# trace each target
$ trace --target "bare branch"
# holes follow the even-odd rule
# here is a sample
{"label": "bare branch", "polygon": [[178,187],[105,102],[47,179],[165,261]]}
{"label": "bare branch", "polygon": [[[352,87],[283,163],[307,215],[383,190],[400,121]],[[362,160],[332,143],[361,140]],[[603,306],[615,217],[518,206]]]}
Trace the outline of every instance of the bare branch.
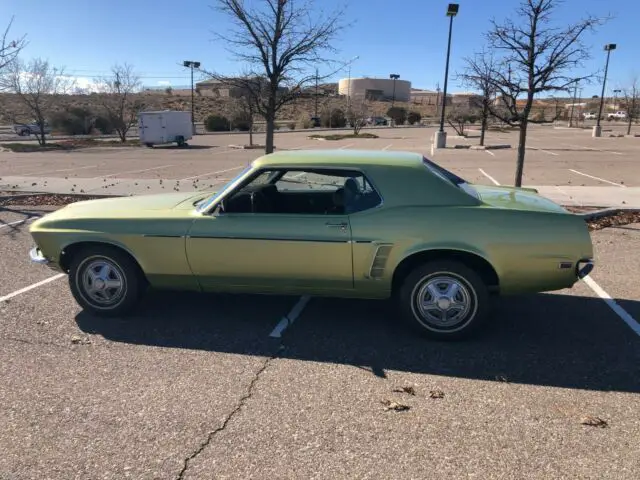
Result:
{"label": "bare branch", "polygon": [[306,83],[316,79],[315,70],[318,64],[328,65],[334,62],[325,54],[335,52],[333,41],[342,29],[343,10],[338,10],[325,17],[315,9],[312,0],[256,0],[251,7],[242,0],[217,0],[217,9],[232,20],[234,27],[230,32],[214,32],[214,36],[223,41],[233,58],[245,65],[245,74],[238,77],[225,76],[218,72],[208,72],[211,78],[248,92],[259,114],[265,118],[267,125],[266,152],[270,154],[273,150],[273,135],[276,115],[282,106],[294,100]]}
{"label": "bare branch", "polygon": [[94,79],[98,91],[103,94],[98,97],[101,107],[104,111],[107,119],[111,124],[123,143],[126,141],[126,136],[131,127],[137,123],[138,114],[144,107],[141,101],[134,99],[133,94],[138,93],[142,86],[140,78],[134,71],[132,66],[126,63],[122,65],[115,64],[111,69],[111,75],[101,77]]}
{"label": "bare branch", "polygon": [[[12,63],[18,56],[20,52],[26,45],[26,34],[18,38],[12,38],[9,36],[9,32],[13,23],[14,17],[12,17],[7,26],[0,39],[0,74],[1,76],[6,67]],[[0,89],[2,89],[2,83],[0,83]]]}
{"label": "bare branch", "polygon": [[5,77],[8,89],[11,93],[15,93],[30,115],[34,116],[34,122],[38,125],[40,130],[36,135],[40,144],[45,146],[46,142],[45,133],[47,116],[51,114],[54,107],[60,100],[60,96],[71,92],[75,84],[75,80],[64,74],[64,69],[51,66],[48,61],[37,58],[26,63],[16,58],[8,65],[7,72]]}
{"label": "bare branch", "polygon": [[598,17],[590,15],[576,22],[563,27],[557,27],[552,24],[552,18],[561,0],[522,0],[516,11],[520,21],[509,19],[500,24],[492,20],[490,30],[486,35],[489,46],[498,57],[496,68],[492,75],[493,81],[493,90],[499,98],[498,104],[492,102],[489,106],[490,113],[510,125],[520,127],[520,137],[518,149],[518,163],[515,186],[520,186],[524,161],[527,123],[531,122],[535,123],[543,121],[530,117],[536,95],[557,92],[568,92],[577,82],[588,83],[594,78],[595,73],[576,76],[571,72],[584,66],[584,61],[590,58],[590,49],[582,43],[584,36],[606,22],[610,17]]}

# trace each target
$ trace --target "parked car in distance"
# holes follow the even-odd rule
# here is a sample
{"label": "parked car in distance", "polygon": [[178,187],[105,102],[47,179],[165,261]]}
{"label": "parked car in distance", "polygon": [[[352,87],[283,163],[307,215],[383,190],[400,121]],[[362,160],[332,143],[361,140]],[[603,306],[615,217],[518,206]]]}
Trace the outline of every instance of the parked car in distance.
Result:
{"label": "parked car in distance", "polygon": [[549,291],[570,287],[593,269],[593,247],[585,221],[531,189],[471,184],[416,152],[341,150],[278,151],[255,160],[217,192],[183,192],[80,201],[64,207],[33,222],[29,229],[36,246],[29,252],[32,260],[68,274],[70,289],[80,306],[97,315],[118,316],[130,312],[147,288],[239,293],[285,294],[395,300],[400,317],[425,335],[440,339],[458,339],[475,333],[488,317],[490,296]]}
{"label": "parked car in distance", "polygon": [[623,120],[627,118],[627,116],[626,112],[622,111],[616,111],[618,112],[608,114],[607,117],[608,120]]}
{"label": "parked car in distance", "polygon": [[[36,122],[31,122],[33,123],[25,124],[17,123],[13,125],[13,131],[20,136],[30,136],[32,133],[37,135],[41,134],[41,130],[40,125]],[[52,130],[46,121],[44,124],[44,134],[46,135],[50,134]]]}
{"label": "parked car in distance", "polygon": [[584,120],[594,120],[597,118],[597,114],[594,112],[587,112],[583,113]]}
{"label": "parked car in distance", "polygon": [[311,117],[310,119],[311,123],[311,127],[315,128],[316,127],[320,127],[321,125],[321,121],[320,117]]}
{"label": "parked car in distance", "polygon": [[384,117],[379,116],[376,116],[372,117],[368,117],[365,124],[369,125],[380,126],[384,126],[388,125],[388,120]]}

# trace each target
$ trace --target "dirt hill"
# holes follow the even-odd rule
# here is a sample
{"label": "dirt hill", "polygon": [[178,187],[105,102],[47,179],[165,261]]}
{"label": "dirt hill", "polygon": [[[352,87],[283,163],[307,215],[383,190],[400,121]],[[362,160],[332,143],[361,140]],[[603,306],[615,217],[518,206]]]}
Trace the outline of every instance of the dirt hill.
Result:
{"label": "dirt hill", "polygon": [[[145,92],[134,96],[143,102],[146,110],[191,110],[191,104],[190,91],[180,91],[169,93]],[[202,95],[196,95],[194,105],[196,122],[201,122],[208,116],[214,114],[228,116],[233,114],[233,101],[228,98],[224,98]],[[0,125],[7,125],[17,122],[27,122],[32,121],[32,117],[15,94],[0,94]],[[307,119],[315,114],[315,103],[313,98],[300,98],[283,107],[278,116],[278,121],[298,121],[303,118]],[[71,107],[80,107],[89,109],[98,113],[100,109],[99,99],[102,94],[93,93],[86,95],[63,95],[56,100],[54,109],[49,114]],[[318,115],[329,108],[341,108],[346,111],[347,104],[346,99],[338,97],[319,97],[318,102]],[[424,105],[395,102],[396,106],[403,107],[410,111],[417,111],[423,116],[434,116],[435,110],[433,105]],[[391,104],[390,102],[375,102],[371,101],[367,108],[369,115],[385,115]]]}

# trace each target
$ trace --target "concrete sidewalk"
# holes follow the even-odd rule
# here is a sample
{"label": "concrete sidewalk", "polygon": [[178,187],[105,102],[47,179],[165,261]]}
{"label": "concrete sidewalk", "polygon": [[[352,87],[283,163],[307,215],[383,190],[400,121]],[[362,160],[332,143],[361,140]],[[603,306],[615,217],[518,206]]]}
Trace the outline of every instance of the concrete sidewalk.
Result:
{"label": "concrete sidewalk", "polygon": [[[85,178],[35,177],[7,176],[0,179],[0,190],[27,192],[42,192],[68,194],[72,193],[77,194],[82,193],[104,195],[132,195],[181,191],[197,191],[220,188],[227,180],[201,179],[189,180],[181,182],[174,179],[142,179],[120,178]],[[532,186],[526,185],[537,189],[541,195],[550,199],[559,204],[569,206],[587,206],[640,208],[640,187],[592,186]]]}

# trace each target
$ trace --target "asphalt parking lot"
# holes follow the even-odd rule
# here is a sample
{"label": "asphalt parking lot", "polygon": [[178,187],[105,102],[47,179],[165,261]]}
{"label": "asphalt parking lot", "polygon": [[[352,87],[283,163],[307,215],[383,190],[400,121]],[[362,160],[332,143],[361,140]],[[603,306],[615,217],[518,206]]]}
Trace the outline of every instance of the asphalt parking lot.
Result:
{"label": "asphalt parking lot", "polygon": [[[480,338],[461,343],[444,344],[418,338],[398,324],[392,303],[291,297],[150,293],[134,318],[107,321],[82,313],[69,292],[65,277],[28,261],[30,220],[56,207],[0,206],[0,426],[0,478],[399,478],[601,478],[634,479],[640,477],[640,259],[640,223],[592,231],[597,264],[593,274],[570,290],[496,300],[491,326]],[[23,189],[37,190],[60,181],[72,192],[115,194],[208,189],[225,182],[262,152],[229,148],[248,139],[241,135],[202,135],[191,141],[192,148],[101,148],[62,153],[0,153],[0,191],[21,180]],[[589,130],[531,127],[524,185],[640,187],[640,138],[592,137]],[[307,132],[278,133],[275,142],[279,149],[327,148],[419,151],[429,156],[433,128],[375,129],[378,139],[310,140]],[[450,148],[436,151],[432,158],[472,182],[512,185],[516,149],[486,151]],[[490,132],[487,144],[516,143],[516,132]],[[477,143],[477,138],[449,138],[449,146]],[[409,406],[405,411],[385,410],[385,400]],[[590,417],[607,422],[600,427],[581,423]],[[285,315],[296,320],[281,332]]]}
{"label": "asphalt parking lot", "polygon": [[[244,134],[197,135],[190,142],[190,148],[180,149],[170,146],[160,146],[149,149],[142,147],[94,148],[68,152],[20,153],[0,151],[0,188],[9,189],[15,185],[20,189],[38,190],[54,183],[64,190],[78,192],[81,188],[92,193],[110,193],[122,188],[135,193],[179,189],[202,189],[211,188],[231,177],[241,168],[261,154],[260,150],[232,149],[230,145],[248,143],[248,135]],[[596,186],[621,188],[640,186],[640,171],[637,167],[637,160],[640,156],[640,137],[608,137],[613,131],[622,132],[621,127],[609,127],[601,138],[593,139],[590,130],[534,126],[530,127],[523,184],[534,186]],[[431,143],[435,127],[403,128],[371,128],[380,137],[375,139],[346,139],[335,141],[320,141],[307,138],[313,131],[298,131],[276,134],[276,148],[282,150],[331,148],[346,149],[401,150],[421,152],[474,183],[513,185],[517,140],[517,132],[488,132],[487,144],[509,144],[513,148],[492,150],[472,150],[452,147],[456,145],[467,146],[478,143],[478,132],[470,130],[470,138],[456,138],[451,130],[447,149],[431,152]],[[263,134],[255,134],[255,143],[264,143]],[[320,130],[319,134],[332,133]]]}
{"label": "asphalt parking lot", "polygon": [[[30,264],[28,221],[49,209],[10,206],[0,210],[0,343],[0,419],[0,478],[386,478],[637,478],[640,471],[640,336],[585,281],[570,290],[496,301],[492,325],[481,337],[469,342],[446,344],[419,339],[396,323],[394,309],[389,303],[312,298],[280,338],[272,336],[277,325],[301,300],[295,297],[171,294],[149,294],[134,318],[106,321],[83,313],[71,298],[65,279],[43,267]],[[598,265],[590,279],[636,319],[640,318],[640,261],[635,253],[640,245],[640,224],[592,232]],[[409,406],[405,411],[386,411],[382,402],[389,400]],[[605,420],[605,428],[581,424],[587,416]],[[412,386],[414,394],[395,390]]]}

